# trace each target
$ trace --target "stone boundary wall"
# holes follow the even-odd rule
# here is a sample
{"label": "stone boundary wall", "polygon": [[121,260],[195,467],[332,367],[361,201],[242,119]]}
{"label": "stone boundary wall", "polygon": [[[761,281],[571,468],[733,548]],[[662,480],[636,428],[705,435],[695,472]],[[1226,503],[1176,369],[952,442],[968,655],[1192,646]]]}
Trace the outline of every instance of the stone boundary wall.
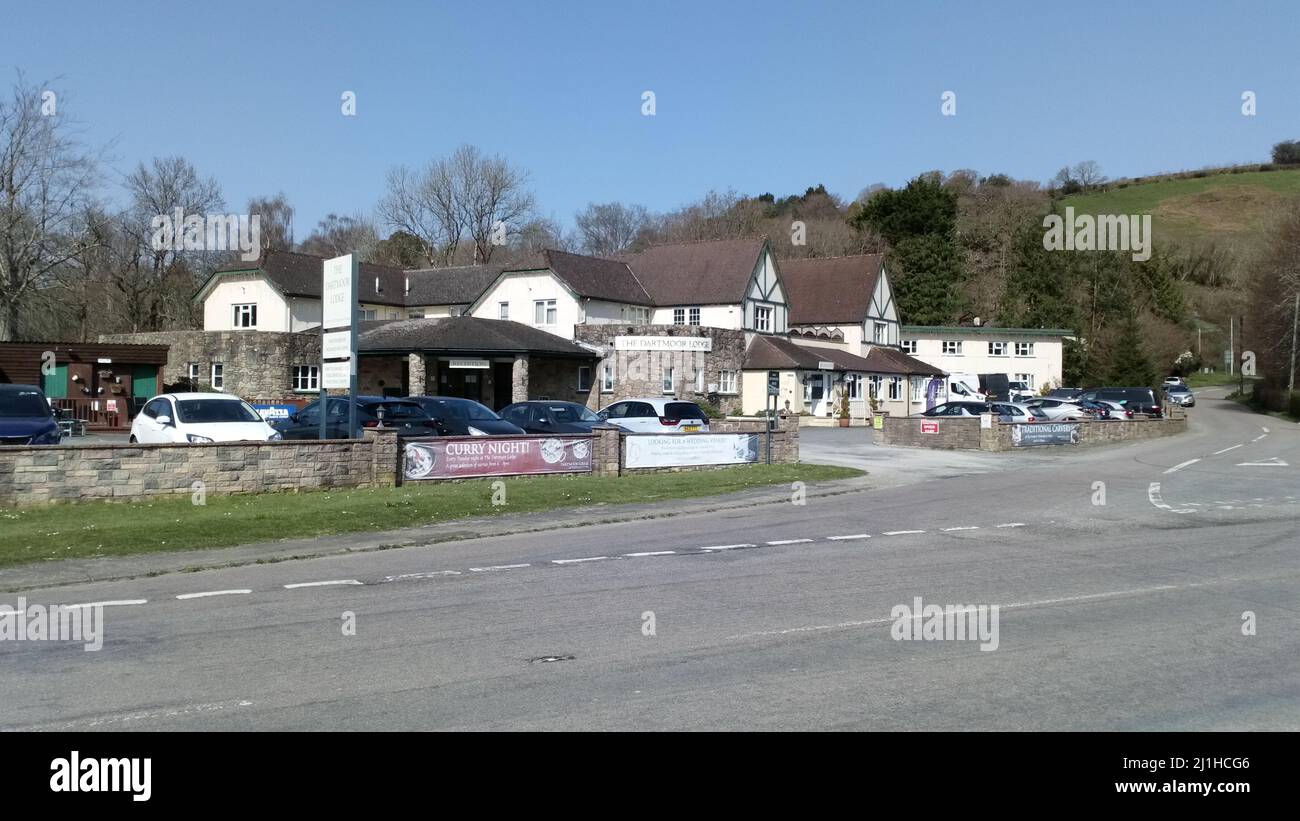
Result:
{"label": "stone boundary wall", "polygon": [[[1047,447],[1074,447],[1170,436],[1187,431],[1186,415],[1177,415],[1173,418],[1078,422],[1081,441],[1070,445],[1040,445],[1017,447],[1012,444],[1012,424],[995,423],[989,428],[981,428],[981,419],[972,417],[943,418],[909,417],[886,417],[876,441],[882,445],[991,451],[1030,450]],[[921,433],[922,423],[938,425],[938,433]]]}

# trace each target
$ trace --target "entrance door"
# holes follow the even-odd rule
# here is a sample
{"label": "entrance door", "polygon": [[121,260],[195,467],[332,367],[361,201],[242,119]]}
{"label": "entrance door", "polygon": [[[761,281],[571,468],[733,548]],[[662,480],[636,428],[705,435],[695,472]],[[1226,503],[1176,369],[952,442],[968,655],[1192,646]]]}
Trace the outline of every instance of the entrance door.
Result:
{"label": "entrance door", "polygon": [[494,385],[493,410],[498,411],[512,403],[513,367],[513,363],[507,362],[495,362],[493,366]]}
{"label": "entrance door", "polygon": [[812,415],[817,416],[825,416],[829,414],[832,395],[832,374],[828,372],[809,373],[805,377],[805,403]]}

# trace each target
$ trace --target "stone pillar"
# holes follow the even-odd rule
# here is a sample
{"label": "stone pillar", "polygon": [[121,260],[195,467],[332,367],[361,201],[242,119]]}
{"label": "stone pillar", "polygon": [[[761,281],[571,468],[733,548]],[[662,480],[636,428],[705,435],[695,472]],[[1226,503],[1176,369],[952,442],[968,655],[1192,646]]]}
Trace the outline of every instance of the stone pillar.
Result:
{"label": "stone pillar", "polygon": [[425,359],[423,353],[410,353],[408,357],[408,396],[420,396],[427,395]]}
{"label": "stone pillar", "polygon": [[511,401],[515,402],[526,401],[529,397],[529,358],[527,354],[517,354],[512,367],[512,378]]}
{"label": "stone pillar", "polygon": [[366,429],[363,434],[364,446],[370,450],[369,480],[368,487],[390,487],[400,484],[403,452],[395,430],[389,429]]}

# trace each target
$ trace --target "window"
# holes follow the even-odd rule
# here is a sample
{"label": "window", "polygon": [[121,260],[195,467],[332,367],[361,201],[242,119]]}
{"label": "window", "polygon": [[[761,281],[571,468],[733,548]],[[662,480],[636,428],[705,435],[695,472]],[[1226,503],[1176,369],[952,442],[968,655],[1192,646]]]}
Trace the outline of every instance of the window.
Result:
{"label": "window", "polygon": [[294,392],[319,391],[319,366],[311,365],[297,365],[292,367],[292,382]]}
{"label": "window", "polygon": [[649,324],[650,316],[649,308],[643,307],[631,307],[627,309],[629,319],[633,322],[639,324]]}
{"label": "window", "polygon": [[187,375],[189,380],[193,383],[197,384],[200,379],[200,364],[196,362],[190,362],[187,367]]}
{"label": "window", "polygon": [[359,311],[361,321],[373,321],[377,319],[377,311],[374,309],[363,309]]}
{"label": "window", "polygon": [[906,339],[901,341],[902,350],[906,353],[911,354],[916,354],[917,350],[917,341],[913,339]]}
{"label": "window", "polygon": [[257,304],[241,304],[233,306],[233,327],[238,328],[253,328],[257,327]]}
{"label": "window", "polygon": [[772,330],[772,313],[773,309],[769,306],[756,306],[755,311],[755,330],[763,332],[768,332]]}
{"label": "window", "polygon": [[213,389],[219,391],[224,390],[224,368],[223,363],[217,362],[211,363],[210,378],[210,384]]}
{"label": "window", "polygon": [[877,344],[887,344],[888,325],[881,323],[873,323],[873,341]]}
{"label": "window", "polygon": [[668,367],[663,369],[662,386],[662,393],[667,394],[675,394],[675,388],[674,368]]}
{"label": "window", "polygon": [[694,389],[696,393],[704,393],[706,388],[705,381],[705,370],[701,368],[695,370],[695,382]]}
{"label": "window", "polygon": [[602,370],[602,380],[601,389],[602,393],[612,393],[614,386],[614,369],[612,365],[606,363]]}
{"label": "window", "polygon": [[684,308],[675,308],[673,311],[673,325],[685,325],[686,313]]}
{"label": "window", "polygon": [[868,377],[869,383],[869,397],[878,399],[881,395],[881,390],[883,377],[879,375],[872,375]]}
{"label": "window", "polygon": [[921,402],[926,400],[926,392],[927,380],[923,377],[911,377],[911,401],[916,402]]}
{"label": "window", "polygon": [[498,303],[498,318],[502,320],[509,320],[509,301],[503,301]]}
{"label": "window", "polygon": [[557,315],[556,300],[552,299],[550,300],[538,300],[534,302],[534,324],[539,325],[555,325],[557,322]]}
{"label": "window", "polygon": [[1007,355],[1007,342],[988,342],[988,355],[993,356],[1001,357]]}
{"label": "window", "polygon": [[1030,357],[1034,356],[1034,343],[1030,342],[1017,342],[1015,345],[1015,356]]}
{"label": "window", "polygon": [[891,400],[902,400],[902,383],[903,381],[901,377],[891,377],[889,381],[888,390],[888,398]]}
{"label": "window", "polygon": [[693,326],[699,326],[701,323],[701,309],[698,307],[693,307],[689,309],[689,324]]}
{"label": "window", "polygon": [[577,388],[578,392],[589,392],[591,388],[591,368],[588,366],[580,366],[578,369],[578,383]]}
{"label": "window", "polygon": [[962,355],[962,341],[947,340],[942,341],[942,353],[946,355]]}
{"label": "window", "polygon": [[421,319],[425,318],[425,314],[423,310],[418,309],[408,310],[408,319]]}
{"label": "window", "polygon": [[1019,373],[1014,375],[1013,381],[1017,381],[1024,382],[1028,389],[1033,390],[1037,390],[1035,382],[1035,376],[1031,373]]}
{"label": "window", "polygon": [[720,373],[720,392],[724,394],[733,394],[737,393],[737,372],[733,370],[722,370]]}
{"label": "window", "polygon": [[845,376],[845,388],[850,400],[860,400],[862,397],[862,389],[863,379],[860,374],[849,374]]}

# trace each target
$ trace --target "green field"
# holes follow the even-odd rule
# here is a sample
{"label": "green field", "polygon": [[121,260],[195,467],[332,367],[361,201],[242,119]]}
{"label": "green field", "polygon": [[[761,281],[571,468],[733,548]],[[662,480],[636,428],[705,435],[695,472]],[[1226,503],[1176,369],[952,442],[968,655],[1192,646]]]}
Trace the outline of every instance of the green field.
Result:
{"label": "green field", "polygon": [[584,505],[655,502],[721,494],[763,486],[802,482],[808,484],[863,475],[853,468],[801,464],[740,466],[704,471],[639,475],[611,478],[589,476],[504,478],[506,505],[493,505],[493,480],[409,484],[400,488],[209,497],[204,505],[193,505],[189,495],[128,503],[95,502],[21,509],[0,509],[0,566],[73,558],[87,558],[200,549],[358,532],[371,532],[446,522],[466,518],[541,511]]}
{"label": "green field", "polygon": [[1062,206],[1072,206],[1077,213],[1102,214],[1152,214],[1156,244],[1175,242],[1188,247],[1214,244],[1226,250],[1244,251],[1253,249],[1268,229],[1280,205],[1292,198],[1300,197],[1300,169],[1217,174],[1201,178],[1170,179],[1131,184],[1125,188],[1112,187],[1110,191],[1066,197]]}

